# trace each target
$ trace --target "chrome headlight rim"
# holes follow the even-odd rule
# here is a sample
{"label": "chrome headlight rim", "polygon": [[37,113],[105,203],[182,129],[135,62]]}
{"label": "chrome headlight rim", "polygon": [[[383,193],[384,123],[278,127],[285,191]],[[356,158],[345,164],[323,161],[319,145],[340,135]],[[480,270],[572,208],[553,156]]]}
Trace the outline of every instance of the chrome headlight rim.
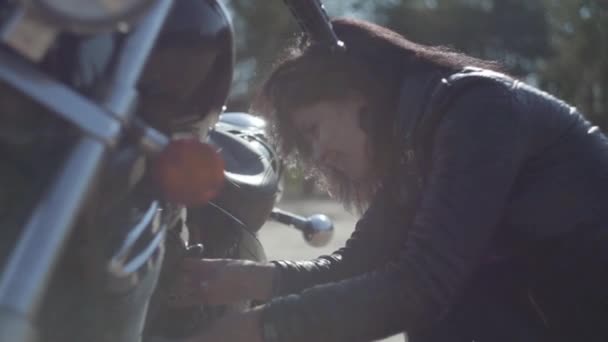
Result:
{"label": "chrome headlight rim", "polygon": [[[72,12],[59,7],[55,4],[58,0],[19,0],[20,3],[37,16],[51,25],[61,30],[77,34],[91,34],[116,30],[123,24],[131,25],[132,23],[151,9],[157,0],[133,0],[129,1],[125,0],[119,1],[126,6],[112,13],[100,14],[96,16],[78,14],[75,8]],[[105,0],[87,0],[100,3]]]}

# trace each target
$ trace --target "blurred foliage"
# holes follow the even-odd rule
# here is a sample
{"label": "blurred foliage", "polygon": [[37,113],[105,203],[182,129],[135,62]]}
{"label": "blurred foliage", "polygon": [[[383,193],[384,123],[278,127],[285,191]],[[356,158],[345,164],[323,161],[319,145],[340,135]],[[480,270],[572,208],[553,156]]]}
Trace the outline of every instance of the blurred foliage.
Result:
{"label": "blurred foliage", "polygon": [[[581,109],[590,119],[604,128],[608,129],[608,0],[452,0],[448,1],[430,0],[379,0],[375,1],[355,0],[324,0],[330,16],[349,16],[367,19],[394,29],[414,41],[425,44],[450,46],[475,56],[502,62],[509,72],[562,98]],[[246,110],[257,83],[266,75],[274,60],[285,45],[298,31],[296,23],[281,0],[224,0],[232,15],[237,45],[237,70],[229,105],[229,110]]]}

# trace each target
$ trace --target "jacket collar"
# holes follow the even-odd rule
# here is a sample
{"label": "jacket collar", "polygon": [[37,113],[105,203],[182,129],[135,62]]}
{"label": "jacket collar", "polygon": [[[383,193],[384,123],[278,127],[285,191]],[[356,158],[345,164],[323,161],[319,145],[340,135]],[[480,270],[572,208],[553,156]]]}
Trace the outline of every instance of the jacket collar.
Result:
{"label": "jacket collar", "polygon": [[408,146],[415,142],[410,140],[413,138],[416,127],[423,115],[432,91],[439,82],[443,80],[443,73],[439,71],[422,71],[417,73],[406,76],[401,83],[400,92],[396,115],[396,123],[394,127],[394,141]]}

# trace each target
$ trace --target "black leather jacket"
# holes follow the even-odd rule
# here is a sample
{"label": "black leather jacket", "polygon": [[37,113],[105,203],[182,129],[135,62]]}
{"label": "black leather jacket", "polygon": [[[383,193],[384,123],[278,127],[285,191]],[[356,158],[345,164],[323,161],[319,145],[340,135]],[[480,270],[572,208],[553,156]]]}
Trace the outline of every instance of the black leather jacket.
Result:
{"label": "black leather jacket", "polygon": [[[576,304],[599,324],[593,306],[606,297],[608,283],[608,139],[588,122],[572,107],[546,93],[500,74],[477,71],[490,81],[468,87],[451,102],[435,130],[429,154],[430,168],[426,170],[424,187],[412,218],[399,196],[392,191],[403,179],[390,179],[357,224],[354,232],[343,248],[330,255],[303,262],[277,261],[280,271],[280,296],[271,301],[264,310],[263,319],[273,330],[279,341],[368,341],[404,331],[415,335],[431,327],[452,307],[469,283],[489,270],[500,269],[501,262],[508,260],[519,266],[506,272],[506,277],[520,280],[548,327],[558,329],[565,321],[574,322],[569,305]],[[427,86],[424,95],[407,101],[422,101],[429,98]],[[590,340],[579,334],[577,340]],[[605,301],[604,320],[608,317]],[[408,108],[424,108],[415,104]]]}

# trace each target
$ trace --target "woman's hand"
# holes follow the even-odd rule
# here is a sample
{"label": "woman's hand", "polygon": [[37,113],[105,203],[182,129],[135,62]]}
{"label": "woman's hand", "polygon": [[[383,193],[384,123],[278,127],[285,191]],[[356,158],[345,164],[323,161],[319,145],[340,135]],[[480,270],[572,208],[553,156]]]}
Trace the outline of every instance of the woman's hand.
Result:
{"label": "woman's hand", "polygon": [[242,312],[236,312],[227,314],[214,323],[212,326],[203,333],[188,339],[183,342],[263,342],[260,324],[260,316],[261,308],[255,308],[250,310]]}
{"label": "woman's hand", "polygon": [[186,307],[201,304],[219,305],[232,303],[245,300],[268,300],[271,296],[275,268],[273,264],[242,260],[222,259],[186,259],[181,266],[182,271],[173,290],[173,295],[169,305],[176,307]]}

